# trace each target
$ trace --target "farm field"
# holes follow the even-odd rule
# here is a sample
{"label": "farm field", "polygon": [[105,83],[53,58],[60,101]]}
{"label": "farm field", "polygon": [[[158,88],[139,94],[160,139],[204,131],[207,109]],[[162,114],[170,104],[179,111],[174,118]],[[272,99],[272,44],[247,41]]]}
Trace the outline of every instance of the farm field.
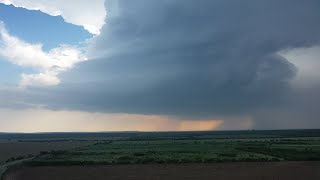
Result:
{"label": "farm field", "polygon": [[[98,142],[102,142],[106,140],[117,140],[118,134],[117,136],[111,135],[100,135],[100,133],[55,133],[33,134],[24,134],[0,133],[0,165],[6,162],[36,156],[41,153],[50,152],[48,151],[67,150],[82,147],[94,144]],[[119,135],[119,139],[127,138],[124,133],[123,135]]]}
{"label": "farm field", "polygon": [[31,163],[34,165],[78,165],[85,164],[89,165],[104,164],[150,164],[195,163],[231,162],[258,162],[281,161],[313,161],[320,160],[320,140],[316,139],[299,139],[295,140],[289,139],[269,139],[264,141],[250,140],[188,140],[146,140],[138,141],[134,140],[120,141],[111,141],[68,151],[55,151],[46,155],[40,156],[34,159]]}
{"label": "farm field", "polygon": [[0,135],[0,160],[5,161],[12,157],[27,156],[37,156],[31,163],[37,165],[94,164],[123,164],[168,163],[197,163],[259,161],[287,161],[320,160],[320,130],[289,130],[287,131],[223,131],[201,132],[163,132],[145,133],[141,132],[107,133],[69,133],[47,134],[24,134]]}
{"label": "farm field", "polygon": [[42,151],[63,150],[71,149],[73,148],[90,145],[94,143],[88,141],[84,142],[79,141],[67,142],[68,141],[60,142],[25,142],[9,141],[5,142],[4,141],[0,142],[0,164],[11,159],[15,158],[20,159],[26,157],[30,157],[34,156],[38,154]]}
{"label": "farm field", "polygon": [[175,164],[137,165],[125,165],[89,166],[61,166],[29,167],[25,167],[18,169],[12,171],[5,176],[4,180],[56,180],[67,179],[88,180],[86,179],[103,180],[135,179],[144,180],[153,180],[164,179],[169,180],[184,179],[188,180],[196,179],[209,180],[213,179],[226,180],[296,180],[315,180],[320,179],[320,162],[265,162],[261,163],[257,162],[252,162],[250,163],[224,163],[202,164],[187,164],[179,165]]}
{"label": "farm field", "polygon": [[[154,167],[160,167],[153,173],[168,174],[167,180],[174,177],[169,174],[175,169],[179,171],[191,171],[186,179],[195,175],[203,173],[209,174],[208,179],[219,174],[220,170],[224,172],[231,168],[239,169],[240,174],[248,170],[253,171],[256,165],[262,169],[256,169],[263,175],[271,172],[263,172],[264,167],[274,169],[279,166],[286,172],[290,169],[306,165],[315,168],[319,168],[320,156],[320,130],[283,130],[279,131],[224,131],[202,132],[152,132],[86,133],[39,134],[20,134],[0,136],[0,151],[2,158],[15,157],[9,161],[5,162],[3,166],[24,159],[30,160],[17,163],[5,173],[8,178],[30,177],[30,179],[38,179],[31,175],[38,172],[56,172],[58,177],[73,176],[75,171],[82,171],[84,178],[86,171],[80,169],[85,167],[89,173],[94,172],[100,175],[109,170],[111,174],[124,169],[130,172],[135,170],[143,172],[145,168]],[[210,174],[211,169],[218,173]],[[139,173],[131,175],[139,177]],[[193,166],[195,171],[191,170]]]}

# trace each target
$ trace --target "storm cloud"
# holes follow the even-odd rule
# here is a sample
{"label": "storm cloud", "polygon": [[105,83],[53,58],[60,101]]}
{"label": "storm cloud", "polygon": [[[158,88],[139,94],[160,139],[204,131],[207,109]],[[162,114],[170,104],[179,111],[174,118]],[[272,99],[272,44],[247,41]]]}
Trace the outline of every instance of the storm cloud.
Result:
{"label": "storm cloud", "polygon": [[[57,87],[48,89],[41,95],[37,97],[37,102],[47,102],[50,108],[65,108],[90,111],[127,113],[171,115],[187,119],[208,119],[217,117],[252,116],[258,128],[273,128],[270,124],[283,122],[290,124],[293,112],[303,118],[308,111],[300,105],[293,107],[292,102],[297,103],[301,99],[306,100],[305,96],[320,97],[316,90],[312,96],[305,91],[299,92],[291,87],[290,81],[295,77],[298,69],[284,57],[279,55],[280,51],[320,45],[320,2],[316,0],[244,0],[240,1],[226,0],[119,0],[108,0],[105,5],[107,10],[107,16],[105,24],[101,30],[101,34],[94,39],[89,51],[89,61],[83,62],[70,71],[62,75],[63,83]],[[306,108],[310,102],[306,101],[302,106]],[[297,120],[297,127],[303,122]],[[310,118],[315,123],[315,116]]]}

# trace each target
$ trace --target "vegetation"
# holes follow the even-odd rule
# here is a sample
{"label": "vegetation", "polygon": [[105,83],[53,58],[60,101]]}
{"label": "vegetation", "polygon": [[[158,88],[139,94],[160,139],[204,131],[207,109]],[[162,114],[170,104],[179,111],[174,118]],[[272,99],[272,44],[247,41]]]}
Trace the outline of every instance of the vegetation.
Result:
{"label": "vegetation", "polygon": [[160,140],[138,141],[134,140],[124,141],[114,141],[102,144],[98,144],[83,148],[70,151],[64,151],[54,152],[38,157],[31,162],[34,165],[59,165],[100,164],[125,164],[168,163],[200,163],[223,162],[251,162],[284,161],[288,160],[293,161],[301,161],[320,160],[320,140],[310,140],[306,139],[296,140],[280,140],[269,139],[260,141],[250,140],[198,140]]}
{"label": "vegetation", "polygon": [[35,165],[40,166],[44,165],[48,166],[55,165],[94,165],[117,164],[169,164],[192,163],[233,162],[258,162],[281,161],[316,161],[320,160],[320,130],[299,130],[255,131],[223,131],[201,132],[136,132],[102,133],[68,133],[34,134],[0,134],[0,177],[9,169],[22,165]]}
{"label": "vegetation", "polygon": [[20,142],[17,140],[11,140],[9,141],[0,141],[0,164],[25,158],[32,156],[38,155],[41,151],[62,150],[70,149],[91,145],[95,143],[95,141],[89,142],[72,141],[68,142]]}
{"label": "vegetation", "polygon": [[8,156],[4,161],[10,162],[30,157],[32,153],[35,158],[27,163],[34,165],[68,165],[91,164],[135,164],[158,163],[200,163],[223,162],[241,162],[264,161],[299,161],[320,160],[320,130],[298,130],[256,131],[223,131],[201,132],[152,132],[148,133],[142,132],[102,133],[71,133],[37,134],[4,134],[0,135],[0,141],[9,141],[1,144],[7,152],[13,153],[15,148],[9,148],[6,144],[16,148],[17,152],[24,151],[15,156]]}

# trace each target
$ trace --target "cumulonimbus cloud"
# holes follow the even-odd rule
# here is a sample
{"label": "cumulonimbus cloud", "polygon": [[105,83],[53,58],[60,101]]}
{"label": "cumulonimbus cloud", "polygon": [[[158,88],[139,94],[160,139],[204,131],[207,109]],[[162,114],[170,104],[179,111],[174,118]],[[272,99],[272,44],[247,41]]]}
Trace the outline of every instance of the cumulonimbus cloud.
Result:
{"label": "cumulonimbus cloud", "polygon": [[[102,29],[100,36],[96,38],[91,53],[98,59],[85,62],[63,75],[67,80],[76,83],[72,85],[64,84],[63,96],[69,97],[59,101],[50,101],[53,107],[59,107],[59,103],[66,105],[70,104],[70,108],[100,111],[158,114],[168,114],[180,116],[203,118],[222,115],[256,115],[256,124],[262,113],[257,113],[265,109],[273,110],[280,106],[289,108],[285,112],[290,113],[290,106],[287,100],[292,98],[295,90],[290,86],[297,73],[297,67],[285,57],[278,54],[283,50],[316,46],[320,44],[320,26],[318,22],[320,3],[310,0],[303,1],[297,0],[275,0],[261,1],[249,0],[241,1],[207,0],[198,1],[188,0],[167,0],[161,1],[143,0],[127,1],[123,0],[115,1],[110,0],[105,3],[109,14],[105,25]],[[73,93],[73,89],[79,90],[79,96]],[[269,118],[280,120],[270,114]],[[307,112],[301,109],[301,115]],[[299,93],[299,97],[305,96]],[[90,94],[94,96],[85,96]]]}
{"label": "cumulonimbus cloud", "polygon": [[87,59],[83,51],[75,47],[67,45],[62,45],[59,47],[51,49],[47,52],[42,49],[42,44],[33,44],[26,42],[22,40],[17,37],[10,35],[2,22],[0,22],[0,57],[10,62],[19,66],[25,67],[29,67],[34,68],[40,72],[37,74],[22,74],[22,78],[20,82],[20,87],[35,86],[51,86],[56,85],[60,83],[58,76],[60,73],[65,71],[73,67],[77,62],[83,61]]}
{"label": "cumulonimbus cloud", "polygon": [[[266,128],[291,128],[319,126],[319,112],[309,106],[310,102],[312,107],[319,107],[319,88],[315,88],[310,92],[304,91],[298,92],[292,86],[291,82],[299,72],[298,67],[279,52],[286,50],[320,46],[320,26],[318,22],[320,18],[320,2],[312,0],[271,0],[265,1],[249,0],[237,1],[215,0],[203,0],[199,1],[191,0],[107,0],[106,5],[108,16],[100,35],[96,37],[90,51],[90,57],[97,58],[81,63],[71,70],[61,75],[67,82],[46,91],[31,98],[33,103],[47,103],[48,108],[82,110],[96,112],[107,112],[168,115],[192,119],[216,119],[216,117],[252,117],[253,127]],[[299,119],[305,115],[310,118]],[[302,100],[306,101],[299,104]]]}
{"label": "cumulonimbus cloud", "polygon": [[104,24],[104,22],[106,15],[106,11],[104,7],[104,0],[44,0],[0,0],[0,4],[1,3],[8,5],[12,5],[18,7],[24,8],[30,10],[38,10],[44,13],[48,14],[52,16],[62,16],[65,21],[72,24],[81,26],[85,29],[92,34],[99,34],[101,29]]}

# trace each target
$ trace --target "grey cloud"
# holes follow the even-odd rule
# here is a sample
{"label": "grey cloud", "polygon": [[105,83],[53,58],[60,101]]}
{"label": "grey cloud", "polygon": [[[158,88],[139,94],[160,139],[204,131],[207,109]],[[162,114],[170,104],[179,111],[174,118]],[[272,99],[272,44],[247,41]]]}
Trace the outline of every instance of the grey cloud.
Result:
{"label": "grey cloud", "polygon": [[[65,108],[97,111],[154,114],[165,114],[179,116],[185,118],[207,118],[226,115],[253,115],[258,119],[270,118],[274,109],[286,107],[290,109],[288,101],[294,93],[288,82],[295,76],[296,68],[285,59],[276,54],[281,50],[298,47],[307,47],[319,44],[320,36],[320,2],[316,0],[244,0],[240,1],[228,0],[123,0],[116,1],[108,0],[106,6],[109,13],[106,23],[91,49],[92,60],[82,63],[70,72],[63,75],[64,84],[55,89],[48,90],[45,95],[38,97],[38,101],[48,101],[51,108]],[[256,120],[257,127],[262,127],[266,120]],[[301,110],[301,114],[306,111]]]}
{"label": "grey cloud", "polygon": [[319,114],[320,98],[320,86],[319,86],[308,89],[302,89],[296,90],[290,94],[289,98],[286,101],[282,106],[276,108],[268,109],[257,111],[253,113],[254,118],[256,122],[256,128],[263,129],[271,129],[276,127],[281,129],[296,128],[306,129],[309,128],[315,129],[320,127],[320,123],[319,119],[320,113]]}

